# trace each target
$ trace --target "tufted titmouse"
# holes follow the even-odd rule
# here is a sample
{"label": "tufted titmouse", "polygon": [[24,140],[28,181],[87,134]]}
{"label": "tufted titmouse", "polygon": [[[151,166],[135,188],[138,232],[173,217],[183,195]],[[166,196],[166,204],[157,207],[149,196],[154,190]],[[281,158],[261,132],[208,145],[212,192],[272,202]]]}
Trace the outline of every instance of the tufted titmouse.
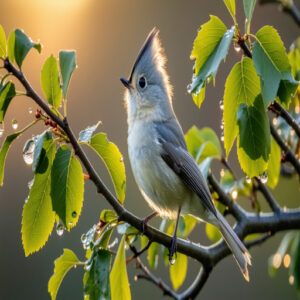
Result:
{"label": "tufted titmouse", "polygon": [[180,214],[190,214],[201,220],[217,226],[222,234],[224,239],[231,250],[246,280],[249,280],[247,265],[251,265],[251,257],[246,248],[232,229],[226,220],[218,211],[213,204],[207,184],[196,163],[188,152],[181,127],[175,115],[172,105],[172,89],[165,66],[166,59],[158,37],[158,31],[155,27],[147,38],[133,66],[129,79],[120,78],[126,88],[125,99],[127,108],[128,134],[128,146],[130,162],[135,179],[142,194],[152,209],[161,216],[177,220],[170,250],[170,259],[176,250],[176,231]]}

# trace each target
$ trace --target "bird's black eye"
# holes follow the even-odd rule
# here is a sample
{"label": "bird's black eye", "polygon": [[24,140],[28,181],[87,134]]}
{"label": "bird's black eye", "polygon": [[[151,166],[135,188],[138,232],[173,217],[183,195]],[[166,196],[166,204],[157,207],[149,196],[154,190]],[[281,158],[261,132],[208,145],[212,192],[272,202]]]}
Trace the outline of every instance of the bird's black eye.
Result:
{"label": "bird's black eye", "polygon": [[143,76],[139,78],[138,83],[140,88],[144,89],[146,87],[147,83],[145,77],[143,77]]}

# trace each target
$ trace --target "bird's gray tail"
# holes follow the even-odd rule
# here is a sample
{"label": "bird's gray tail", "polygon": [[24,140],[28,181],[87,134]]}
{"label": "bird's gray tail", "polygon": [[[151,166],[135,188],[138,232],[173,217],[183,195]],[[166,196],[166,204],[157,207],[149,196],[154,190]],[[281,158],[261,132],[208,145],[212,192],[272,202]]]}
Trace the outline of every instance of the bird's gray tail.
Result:
{"label": "bird's gray tail", "polygon": [[222,234],[225,241],[232,252],[235,259],[246,281],[249,281],[249,278],[248,265],[251,265],[251,258],[250,254],[242,242],[230,226],[224,217],[218,212],[217,211],[218,226]]}

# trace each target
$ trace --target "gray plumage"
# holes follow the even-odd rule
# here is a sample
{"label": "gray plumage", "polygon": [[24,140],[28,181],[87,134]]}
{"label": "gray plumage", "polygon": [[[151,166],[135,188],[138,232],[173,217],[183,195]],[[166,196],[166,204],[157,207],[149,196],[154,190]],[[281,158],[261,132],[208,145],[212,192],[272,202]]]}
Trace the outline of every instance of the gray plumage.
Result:
{"label": "gray plumage", "polygon": [[128,144],[129,156],[133,173],[138,186],[142,194],[150,206],[163,217],[175,219],[180,208],[182,214],[190,214],[203,221],[208,222],[218,227],[232,252],[245,278],[249,280],[247,265],[251,264],[249,253],[223,216],[217,211],[212,201],[208,186],[195,161],[188,153],[182,130],[173,110],[172,103],[172,90],[165,67],[166,60],[158,36],[158,29],[153,29],[146,40],[133,67],[128,80],[120,79],[126,88],[125,99],[128,117]]}

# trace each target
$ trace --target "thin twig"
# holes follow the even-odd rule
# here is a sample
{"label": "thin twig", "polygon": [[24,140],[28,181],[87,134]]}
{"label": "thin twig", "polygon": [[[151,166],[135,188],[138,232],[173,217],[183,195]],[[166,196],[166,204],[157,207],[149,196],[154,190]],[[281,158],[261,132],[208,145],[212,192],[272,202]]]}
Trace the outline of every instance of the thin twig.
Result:
{"label": "thin twig", "polygon": [[261,181],[259,178],[255,177],[254,179],[257,186],[257,189],[262,193],[268,204],[274,213],[276,214],[280,213],[281,209],[276,200],[268,189]]}
{"label": "thin twig", "polygon": [[260,245],[273,236],[274,234],[273,232],[269,232],[267,233],[262,235],[256,239],[248,241],[245,241],[245,245],[248,249],[254,247],[252,246],[256,246]]}

